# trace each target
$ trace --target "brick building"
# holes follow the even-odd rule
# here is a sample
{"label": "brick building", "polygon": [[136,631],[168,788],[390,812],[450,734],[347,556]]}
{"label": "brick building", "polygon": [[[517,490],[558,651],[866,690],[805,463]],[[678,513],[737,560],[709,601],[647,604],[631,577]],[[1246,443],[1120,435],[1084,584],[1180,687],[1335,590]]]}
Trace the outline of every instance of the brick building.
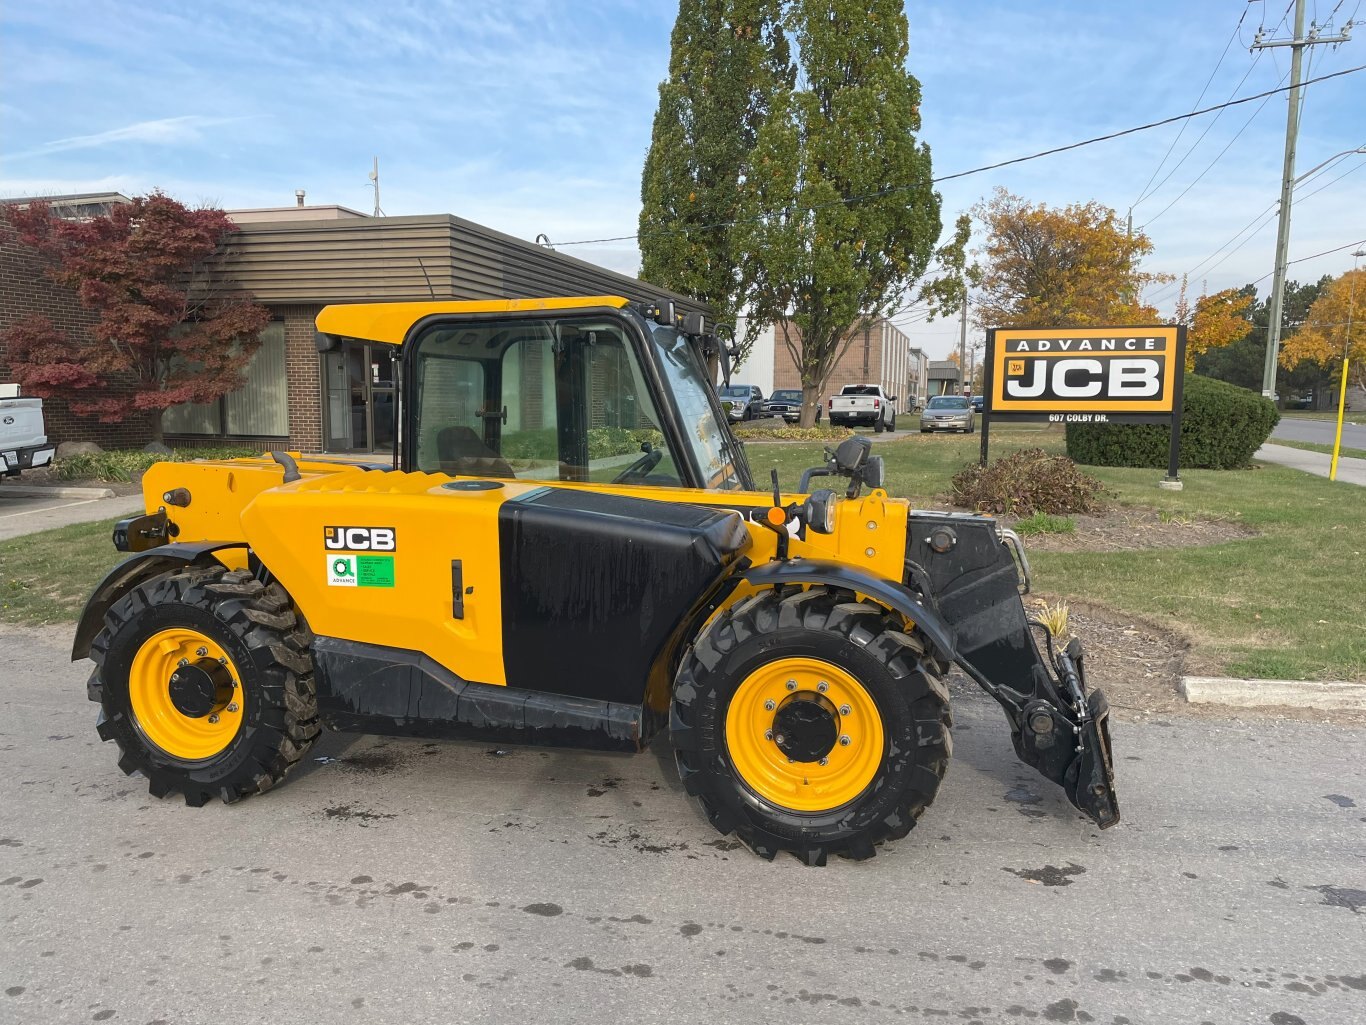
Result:
{"label": "brick building", "polygon": [[[338,206],[308,207],[300,206],[228,212],[240,227],[227,243],[219,269],[224,279],[270,309],[273,316],[240,389],[209,404],[180,406],[167,411],[163,423],[167,444],[189,446],[240,442],[260,449],[390,453],[394,440],[394,375],[389,347],[351,340],[326,354],[317,352],[313,319],[325,305],[351,302],[510,298],[612,294],[650,302],[672,301],[681,312],[705,311],[697,302],[626,276],[450,215],[373,218]],[[31,313],[46,313],[61,327],[79,333],[94,321],[70,293],[49,283],[32,257],[17,241],[0,243],[0,329]],[[110,425],[71,416],[60,402],[46,402],[49,436],[57,441],[92,440],[107,447],[142,446],[151,436],[145,421]],[[0,349],[0,381],[7,377],[6,353]]]}
{"label": "brick building", "polygon": [[[909,337],[887,319],[869,319],[855,328],[842,344],[841,356],[831,373],[824,390],[823,399],[839,393],[844,386],[852,384],[880,384],[886,393],[896,396],[896,412],[910,412],[926,392],[928,363],[923,352],[911,345]],[[784,340],[784,325],[778,325],[759,340],[772,339],[772,376],[771,389],[801,389],[800,373]],[[794,342],[800,338],[798,326],[790,323],[785,326]],[[750,384],[742,368],[736,379]],[[756,361],[763,366],[765,356]]]}

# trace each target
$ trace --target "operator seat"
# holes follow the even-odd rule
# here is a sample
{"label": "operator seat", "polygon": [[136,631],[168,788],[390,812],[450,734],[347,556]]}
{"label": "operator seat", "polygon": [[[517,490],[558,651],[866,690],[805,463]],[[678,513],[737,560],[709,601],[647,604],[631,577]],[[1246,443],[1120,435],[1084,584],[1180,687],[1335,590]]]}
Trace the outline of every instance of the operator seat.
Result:
{"label": "operator seat", "polygon": [[486,477],[513,478],[515,474],[510,464],[482,441],[473,429],[463,426],[448,426],[439,431],[437,437],[438,460],[442,471],[449,474]]}

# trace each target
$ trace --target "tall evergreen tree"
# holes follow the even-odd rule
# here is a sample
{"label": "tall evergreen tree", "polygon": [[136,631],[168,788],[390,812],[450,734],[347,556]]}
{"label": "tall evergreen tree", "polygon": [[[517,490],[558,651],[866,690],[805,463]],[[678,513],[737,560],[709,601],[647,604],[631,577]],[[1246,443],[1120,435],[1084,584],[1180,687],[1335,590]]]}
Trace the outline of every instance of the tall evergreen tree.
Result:
{"label": "tall evergreen tree", "polygon": [[775,93],[791,88],[792,74],[788,44],[780,23],[781,0],[682,0],[673,30],[669,77],[659,86],[659,102],[642,179],[642,208],[639,221],[643,279],[699,299],[711,305],[724,320],[733,320],[740,308],[740,256],[731,223],[739,216],[739,192],[760,125],[769,112]]}
{"label": "tall evergreen tree", "polygon": [[925,270],[941,230],[940,197],[932,188],[930,149],[915,139],[920,126],[920,83],[906,70],[908,27],[902,0],[791,0],[784,23],[797,44],[801,86],[776,97],[773,112],[760,124],[736,236],[745,255],[742,264],[746,297],[757,323],[773,323],[800,372],[803,388],[802,425],[811,426],[828,377],[864,318],[886,314]]}

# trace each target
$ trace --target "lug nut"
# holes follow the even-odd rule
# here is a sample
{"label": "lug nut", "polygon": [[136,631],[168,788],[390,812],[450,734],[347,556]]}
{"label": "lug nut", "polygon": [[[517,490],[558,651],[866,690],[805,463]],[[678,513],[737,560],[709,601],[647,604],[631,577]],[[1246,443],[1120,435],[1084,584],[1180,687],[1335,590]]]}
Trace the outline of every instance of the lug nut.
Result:
{"label": "lug nut", "polygon": [[219,719],[219,715],[215,713],[208,716],[208,721],[210,724],[214,724],[218,723]]}
{"label": "lug nut", "polygon": [[207,656],[208,652],[207,648],[203,646],[196,649],[196,655],[199,657],[203,657]]}
{"label": "lug nut", "polygon": [[839,744],[842,746],[849,746],[851,742],[851,738],[847,735],[841,735],[839,739]]}
{"label": "lug nut", "polygon": [[766,730],[764,734],[765,739],[771,741],[775,738],[772,730]]}
{"label": "lug nut", "polygon": [[219,657],[218,661],[220,665],[227,665],[228,660],[227,660],[226,656],[222,656],[224,657]]}
{"label": "lug nut", "polygon": [[797,686],[797,682],[793,679],[789,679],[786,683],[786,689],[791,691],[795,690]]}
{"label": "lug nut", "polygon": [[819,681],[817,689],[819,693],[824,693],[828,690],[829,686],[826,681]]}
{"label": "lug nut", "polygon": [[775,743],[782,745],[785,741],[785,736],[781,734],[777,734],[774,738]]}
{"label": "lug nut", "polygon": [[776,707],[776,703],[770,699],[765,701],[764,706],[765,710],[769,711],[773,711]]}
{"label": "lug nut", "polygon": [[233,713],[237,712],[239,708],[238,704],[234,702],[227,705],[226,711]]}
{"label": "lug nut", "polygon": [[819,760],[819,764],[822,766],[828,765],[828,757],[821,757]]}
{"label": "lug nut", "polygon": [[840,716],[846,716],[850,715],[852,710],[850,705],[846,704],[842,704],[839,709]]}
{"label": "lug nut", "polygon": [[182,658],[177,663],[179,667],[184,667],[189,665],[188,659]]}

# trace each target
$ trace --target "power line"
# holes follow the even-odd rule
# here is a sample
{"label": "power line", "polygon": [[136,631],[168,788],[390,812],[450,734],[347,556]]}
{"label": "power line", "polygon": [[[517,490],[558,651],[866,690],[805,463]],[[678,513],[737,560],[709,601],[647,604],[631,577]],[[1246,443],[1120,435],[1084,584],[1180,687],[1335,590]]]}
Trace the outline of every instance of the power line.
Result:
{"label": "power line", "polygon": [[[1231,107],[1251,102],[1286,91],[1291,87],[1279,87],[1195,111],[1014,158],[930,179],[930,184],[937,184],[1023,163],[1138,133]],[[638,240],[642,238],[683,234],[761,221],[771,214],[752,218],[732,220],[688,227],[664,228],[642,233],[556,243],[557,248],[574,245],[585,245]],[[919,184],[893,186],[865,194],[799,208],[788,208],[773,213],[805,213],[832,206],[848,205],[918,188]],[[1300,82],[1300,87],[1366,70],[1365,64]]]}
{"label": "power line", "polygon": [[[1273,201],[1231,238],[1183,274],[1188,279],[1200,271],[1207,274],[1214,270],[1254,238],[1275,219],[1275,211],[1280,201]],[[1325,183],[1297,200],[1302,203],[1328,188],[1340,180],[1366,167],[1366,163],[1362,163]],[[1174,283],[1163,286],[1147,299],[1150,304],[1164,301],[1180,287]],[[1336,160],[1351,154],[1342,154],[1308,176],[1305,181],[1311,181],[1325,173]],[[1212,264],[1207,263],[1230,246],[1234,247]],[[1253,230],[1236,245],[1232,244],[1252,228]]]}
{"label": "power line", "polygon": [[[1317,258],[1323,256],[1332,254],[1361,244],[1366,242],[1365,238],[1330,249],[1286,262],[1287,266]],[[1252,286],[1258,284],[1274,274],[1274,270],[1265,274],[1260,278],[1250,283]]]}
{"label": "power line", "polygon": [[[1254,111],[1244,124],[1234,135],[1214,159],[1186,187],[1180,194],[1155,215],[1148,219],[1142,227],[1145,228],[1159,218],[1185,197],[1222,158],[1260,114],[1270,99],[1269,95]],[[1286,81],[1283,76],[1280,82]]]}
{"label": "power line", "polygon": [[[1247,14],[1246,6],[1214,69],[1193,105],[1193,109],[1198,108],[1229,51],[1234,38],[1239,37],[1239,31]],[[1140,195],[1130,206],[1136,206],[1148,196],[1148,188],[1156,178],[1182,136],[1189,122],[1184,122],[1163,157],[1145,185],[1140,191]],[[1229,96],[1234,95],[1243,82],[1240,82]],[[1255,67],[1256,60],[1252,62]]]}

